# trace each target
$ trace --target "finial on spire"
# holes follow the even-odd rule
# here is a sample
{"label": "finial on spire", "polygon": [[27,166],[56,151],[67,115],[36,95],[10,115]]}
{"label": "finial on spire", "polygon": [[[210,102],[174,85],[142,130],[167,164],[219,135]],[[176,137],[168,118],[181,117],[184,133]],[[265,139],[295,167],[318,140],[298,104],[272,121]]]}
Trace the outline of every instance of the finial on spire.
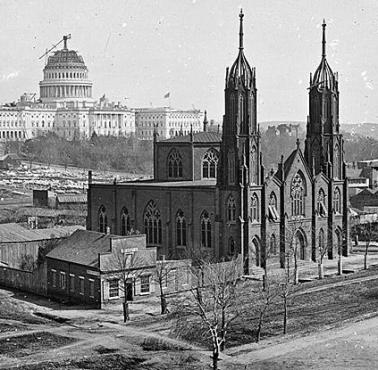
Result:
{"label": "finial on spire", "polygon": [[325,19],[323,19],[323,23],[322,25],[323,31],[322,48],[322,57],[325,58],[326,56],[326,34],[325,30],[326,28],[326,24]]}
{"label": "finial on spire", "polygon": [[205,109],[204,114],[203,129],[204,133],[205,132],[207,131],[208,121],[207,116],[207,112]]}
{"label": "finial on spire", "polygon": [[240,50],[243,49],[243,18],[244,16],[243,11],[241,8],[239,16],[240,18],[240,23],[239,40],[239,48]]}
{"label": "finial on spire", "polygon": [[299,150],[300,145],[300,141],[298,137],[296,141],[297,150],[298,148]]}

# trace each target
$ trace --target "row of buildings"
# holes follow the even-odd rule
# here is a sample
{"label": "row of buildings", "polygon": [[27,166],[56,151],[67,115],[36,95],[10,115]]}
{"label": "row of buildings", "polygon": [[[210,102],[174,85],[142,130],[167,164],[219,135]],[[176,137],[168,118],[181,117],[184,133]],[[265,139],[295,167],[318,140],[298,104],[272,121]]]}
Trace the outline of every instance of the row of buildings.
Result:
{"label": "row of buildings", "polygon": [[187,134],[191,130],[196,132],[201,130],[204,117],[204,113],[198,109],[180,110],[168,107],[152,108],[128,108],[125,104],[110,102],[104,95],[96,102],[92,95],[93,82],[88,78],[88,69],[82,57],[76,51],[68,49],[67,43],[68,36],[63,36],[64,47],[50,55],[43,70],[43,79],[39,84],[40,94],[38,99],[35,94],[23,94],[17,102],[0,106],[0,141],[13,141],[30,139],[48,132],[54,132],[60,136],[70,140],[77,138],[89,138],[94,133],[101,135],[124,136],[135,135],[141,139],[152,140],[154,128],[155,126],[161,138],[167,138],[181,134]]}

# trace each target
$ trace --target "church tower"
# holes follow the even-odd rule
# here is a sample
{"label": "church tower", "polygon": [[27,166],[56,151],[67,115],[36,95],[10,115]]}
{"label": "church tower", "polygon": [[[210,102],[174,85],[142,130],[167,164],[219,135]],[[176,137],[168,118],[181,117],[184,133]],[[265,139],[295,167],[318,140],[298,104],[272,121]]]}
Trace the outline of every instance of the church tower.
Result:
{"label": "church tower", "polygon": [[322,171],[328,178],[341,180],[345,179],[345,175],[343,165],[344,161],[343,154],[343,143],[342,136],[339,131],[339,101],[338,78],[337,73],[333,72],[328,63],[326,57],[326,24],[323,20],[322,58],[320,64],[312,77],[310,73],[309,102],[309,115],[307,119],[307,134],[305,144],[305,159],[315,175]]}
{"label": "church tower", "polygon": [[221,166],[218,179],[218,187],[223,188],[238,187],[240,183],[245,184],[253,184],[260,185],[261,181],[260,160],[260,135],[257,128],[256,115],[256,106],[257,92],[256,85],[255,68],[251,68],[244,54],[243,37],[243,19],[244,15],[241,9],[240,15],[239,48],[239,52],[237,57],[231,68],[226,70],[225,91],[225,113],[223,119],[223,131],[221,149]]}

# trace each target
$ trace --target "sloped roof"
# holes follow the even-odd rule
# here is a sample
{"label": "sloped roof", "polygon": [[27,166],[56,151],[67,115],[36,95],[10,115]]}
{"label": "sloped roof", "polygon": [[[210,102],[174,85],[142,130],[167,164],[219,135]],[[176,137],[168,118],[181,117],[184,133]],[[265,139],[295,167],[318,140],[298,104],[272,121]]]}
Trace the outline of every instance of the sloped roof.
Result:
{"label": "sloped roof", "polygon": [[8,243],[27,242],[43,240],[62,238],[70,235],[74,232],[79,229],[83,229],[83,227],[79,225],[71,226],[66,226],[43,229],[28,229],[16,223],[9,223],[5,224],[0,224],[0,243]]}
{"label": "sloped roof", "polygon": [[[298,146],[289,156],[284,163],[283,169],[284,173],[284,179],[286,179],[295,159],[297,154],[297,152],[302,161],[306,171],[310,179],[312,179],[312,176],[310,172],[308,167],[301,150]],[[280,181],[282,178],[282,169],[280,166],[275,175]]]}
{"label": "sloped roof", "polygon": [[110,252],[110,243],[111,235],[87,230],[78,230],[69,237],[63,240],[59,243],[57,247],[47,254],[47,257],[78,264],[94,267],[98,267],[98,254],[101,253]]}
{"label": "sloped roof", "polygon": [[57,195],[57,199],[59,203],[86,203],[87,201],[87,195],[85,194],[62,194],[61,195]]}
{"label": "sloped roof", "polygon": [[[205,131],[201,132],[193,133],[193,142],[196,143],[220,143],[222,139],[222,134],[217,132],[209,131]],[[160,142],[187,143],[191,142],[191,135],[189,134],[190,135],[178,136],[172,137],[172,138],[160,141]]]}

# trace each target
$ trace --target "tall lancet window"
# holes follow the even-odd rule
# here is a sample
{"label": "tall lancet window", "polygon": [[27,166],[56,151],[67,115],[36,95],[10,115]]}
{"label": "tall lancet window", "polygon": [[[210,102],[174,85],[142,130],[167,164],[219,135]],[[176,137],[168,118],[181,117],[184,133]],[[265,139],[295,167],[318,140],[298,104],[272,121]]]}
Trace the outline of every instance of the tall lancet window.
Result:
{"label": "tall lancet window", "polygon": [[131,230],[130,223],[130,219],[127,208],[124,207],[121,212],[121,235],[127,235],[130,231]]}
{"label": "tall lancet window", "polygon": [[176,242],[177,246],[186,246],[186,221],[184,215],[184,214],[180,209],[177,213],[176,218]]}
{"label": "tall lancet window", "polygon": [[231,185],[235,184],[235,158],[234,151],[232,150],[230,150],[228,154],[228,159],[227,157],[228,163],[228,176],[229,184]]}
{"label": "tall lancet window", "polygon": [[297,173],[294,177],[292,181],[291,188],[291,197],[292,211],[292,215],[295,216],[304,215],[305,213],[305,206],[304,202],[305,198],[305,185],[302,177],[300,173]]}
{"label": "tall lancet window", "polygon": [[205,179],[216,179],[217,175],[218,158],[218,154],[214,149],[210,149],[210,150],[206,152],[203,158],[202,163],[202,178]]}
{"label": "tall lancet window", "polygon": [[104,206],[103,205],[99,208],[98,215],[98,226],[99,232],[104,233],[107,231],[107,219],[106,210]]}
{"label": "tall lancet window", "polygon": [[334,150],[334,170],[334,177],[338,179],[340,179],[340,158],[339,151],[339,147],[336,143]]}
{"label": "tall lancet window", "polygon": [[256,146],[253,145],[251,151],[251,167],[250,171],[251,175],[251,179],[250,180],[252,184],[257,184],[258,182],[258,178],[257,180],[258,174],[258,165],[257,160],[258,162],[257,154],[257,150]]}
{"label": "tall lancet window", "polygon": [[251,220],[259,222],[260,218],[259,205],[259,201],[258,197],[256,193],[254,193],[251,198],[250,212]]}
{"label": "tall lancet window", "polygon": [[201,220],[201,243],[202,247],[211,248],[211,223],[208,212],[207,211],[203,211],[201,215],[200,222]]}
{"label": "tall lancet window", "polygon": [[171,178],[182,178],[183,174],[183,168],[181,155],[179,153],[176,149],[172,149],[168,157],[168,177]]}
{"label": "tall lancet window", "polygon": [[333,206],[335,214],[336,213],[341,214],[341,196],[339,188],[336,187],[334,191]]}
{"label": "tall lancet window", "polygon": [[152,199],[147,205],[144,212],[144,223],[145,231],[147,242],[147,246],[160,245],[162,242],[162,225],[160,213],[159,209],[157,207],[155,202]]}

